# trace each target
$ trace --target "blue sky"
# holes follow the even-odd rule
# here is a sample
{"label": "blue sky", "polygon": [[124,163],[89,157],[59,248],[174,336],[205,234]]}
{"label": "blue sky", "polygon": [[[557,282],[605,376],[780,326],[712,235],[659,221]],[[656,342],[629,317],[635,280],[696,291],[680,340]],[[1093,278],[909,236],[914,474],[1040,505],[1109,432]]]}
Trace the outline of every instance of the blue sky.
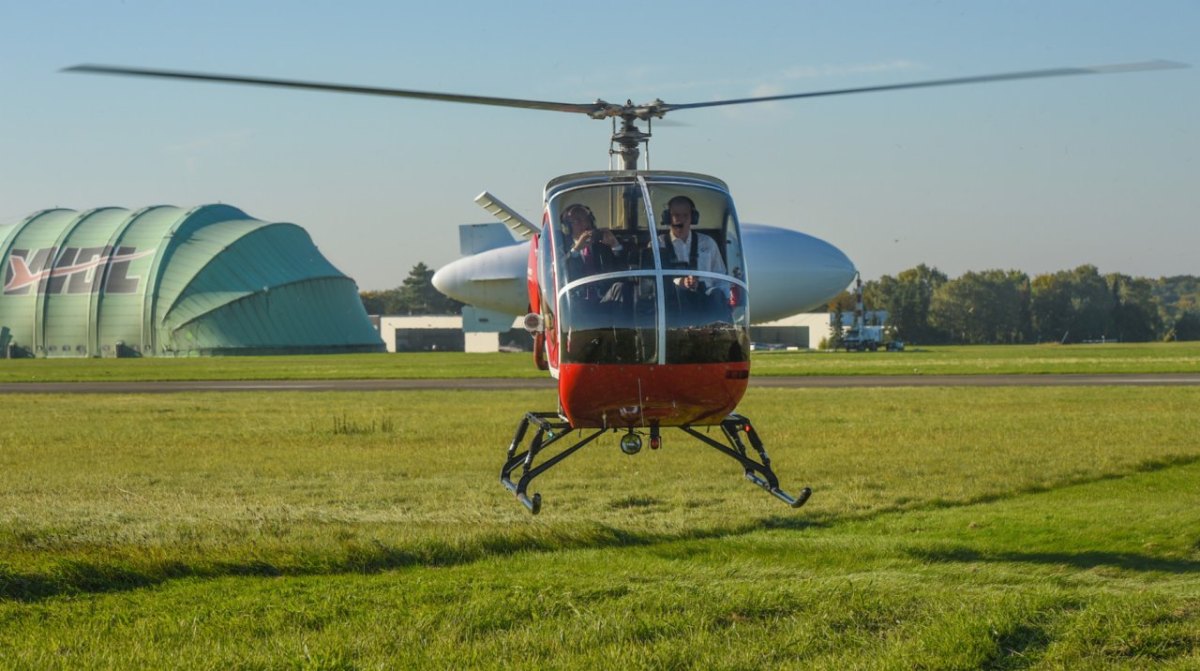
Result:
{"label": "blue sky", "polygon": [[954,276],[970,269],[1013,268],[1036,274],[1093,262],[1103,271],[1148,276],[1200,273],[1200,66],[1200,3],[1194,2],[718,2],[601,3],[209,2],[177,3],[144,0],[36,3],[0,1],[0,227],[46,207],[232,204],[263,220],[295,222],[308,230],[324,254],[365,289],[396,287],[419,260],[437,268],[457,257],[457,224],[490,220],[471,200],[485,188],[532,219],[538,216],[542,186],[554,175],[608,167],[608,123],[565,114],[403,100],[58,73],[74,63],[100,63],[242,74],[571,102],[661,99],[677,103],[1043,68],[1166,59],[1191,63],[1193,69],[873,94],[677,112],[667,118],[682,125],[656,127],[650,149],[652,167],[710,173],[729,182],[743,220],[784,226],[819,236],[844,250],[869,279],[927,262]]}

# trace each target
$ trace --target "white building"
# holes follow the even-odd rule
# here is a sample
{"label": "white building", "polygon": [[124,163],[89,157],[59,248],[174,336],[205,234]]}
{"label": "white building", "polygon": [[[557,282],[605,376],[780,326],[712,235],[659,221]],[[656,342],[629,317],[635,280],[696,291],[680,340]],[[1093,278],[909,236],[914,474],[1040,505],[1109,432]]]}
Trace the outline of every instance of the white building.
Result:
{"label": "white building", "polygon": [[464,329],[464,316],[454,315],[441,315],[371,316],[372,323],[376,326],[388,352],[445,351],[494,352],[506,349],[531,350],[532,339],[522,326],[522,319],[507,316],[468,314],[465,320],[472,330]]}

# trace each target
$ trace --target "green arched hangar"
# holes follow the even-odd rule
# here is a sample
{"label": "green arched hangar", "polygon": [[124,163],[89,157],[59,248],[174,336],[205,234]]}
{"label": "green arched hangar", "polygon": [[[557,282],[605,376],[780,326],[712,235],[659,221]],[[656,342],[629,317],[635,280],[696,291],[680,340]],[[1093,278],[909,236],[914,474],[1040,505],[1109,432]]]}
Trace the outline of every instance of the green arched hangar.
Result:
{"label": "green arched hangar", "polygon": [[16,355],[45,357],[178,356],[233,354],[382,351],[384,346],[362,307],[356,284],[321,255],[305,230],[293,224],[262,222],[228,205],[206,205],[187,210],[170,206],[149,207],[133,212],[120,208],[101,208],[83,212],[56,208],[38,212],[9,227],[0,227],[0,267],[4,268],[4,282],[0,297],[0,343]]}

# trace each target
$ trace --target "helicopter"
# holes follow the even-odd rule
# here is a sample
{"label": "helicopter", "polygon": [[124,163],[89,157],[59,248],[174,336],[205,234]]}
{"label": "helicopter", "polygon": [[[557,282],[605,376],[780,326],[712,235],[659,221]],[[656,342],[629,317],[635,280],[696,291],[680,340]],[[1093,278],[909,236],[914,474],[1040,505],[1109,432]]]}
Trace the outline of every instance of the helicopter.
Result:
{"label": "helicopter", "polygon": [[[524,316],[524,325],[534,336],[534,363],[558,381],[558,409],[526,412],[518,424],[501,468],[500,481],[532,515],[541,512],[542,494],[529,492],[533,480],[607,433],[620,432],[619,449],[628,455],[662,447],[664,429],[674,428],[736,461],[748,480],[795,509],[805,505],[813,491],[807,486],[792,495],[782,488],[764,444],[750,419],[735,412],[748,387],[751,367],[749,331],[753,307],[758,323],[816,306],[844,289],[855,275],[853,264],[832,245],[795,231],[740,222],[728,184],[713,175],[639,167],[643,147],[648,147],[654,121],[684,110],[842,95],[1055,77],[1131,72],[1188,67],[1168,60],[1085,67],[1068,67],[680,104],[656,99],[648,103],[569,103],[109,65],[77,65],[65,71],[312,90],[560,112],[611,121],[610,169],[557,176],[544,185],[540,226],[528,220],[485,191],[475,200],[528,243],[500,245],[459,260],[437,272],[433,282],[444,293],[472,305]],[[751,262],[770,266],[751,274]]]}

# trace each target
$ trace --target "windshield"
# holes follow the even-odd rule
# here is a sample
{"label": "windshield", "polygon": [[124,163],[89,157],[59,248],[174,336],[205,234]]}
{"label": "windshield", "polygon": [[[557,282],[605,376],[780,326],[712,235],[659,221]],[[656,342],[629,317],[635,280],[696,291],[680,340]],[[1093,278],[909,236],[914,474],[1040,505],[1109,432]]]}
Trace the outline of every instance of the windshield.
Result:
{"label": "windshield", "polygon": [[626,182],[594,184],[560,190],[548,202],[548,221],[555,222],[552,244],[562,360],[567,363],[626,364],[743,362],[749,357],[748,322],[744,263],[733,203],[724,189],[692,183],[629,178]]}

